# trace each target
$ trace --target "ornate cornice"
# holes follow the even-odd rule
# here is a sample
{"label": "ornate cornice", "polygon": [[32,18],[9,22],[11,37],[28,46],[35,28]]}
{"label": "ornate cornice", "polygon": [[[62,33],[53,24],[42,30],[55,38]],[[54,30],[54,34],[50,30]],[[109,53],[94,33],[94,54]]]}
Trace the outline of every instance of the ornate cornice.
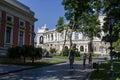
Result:
{"label": "ornate cornice", "polygon": [[[7,2],[8,1],[2,0],[3,1],[0,0],[0,4],[1,6],[9,8],[21,14],[23,14],[23,15],[28,17],[32,19],[31,20],[35,22],[36,21],[38,20],[35,18],[34,17],[34,12],[32,12],[28,7],[29,12],[26,11],[14,5]],[[19,3],[18,0],[17,3]],[[21,2],[20,4],[22,4]]]}

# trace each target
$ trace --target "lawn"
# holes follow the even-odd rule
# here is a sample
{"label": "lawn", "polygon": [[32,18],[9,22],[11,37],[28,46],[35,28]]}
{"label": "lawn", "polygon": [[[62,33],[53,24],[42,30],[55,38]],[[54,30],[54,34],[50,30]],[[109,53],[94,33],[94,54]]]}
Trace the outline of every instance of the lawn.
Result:
{"label": "lawn", "polygon": [[[99,66],[99,71],[94,70],[92,73],[91,78],[90,76],[90,80],[109,80],[110,78],[110,62],[106,62],[102,64]],[[114,62],[113,66],[114,64],[114,77],[115,79],[113,80],[120,80],[120,60],[115,60],[112,62]]]}
{"label": "lawn", "polygon": [[64,61],[56,60],[48,59],[50,60],[45,59],[47,60],[41,59],[35,60],[34,64],[33,62],[32,64],[31,60],[26,60],[25,64],[24,62],[19,60],[18,58],[18,60],[6,58],[0,58],[0,62],[1,64],[14,65],[28,66],[40,67],[50,65],[56,64],[64,62]]}
{"label": "lawn", "polygon": [[[52,58],[58,58],[65,59],[69,59],[68,56],[65,56],[53,55]],[[82,57],[75,57],[75,60],[82,60]]]}

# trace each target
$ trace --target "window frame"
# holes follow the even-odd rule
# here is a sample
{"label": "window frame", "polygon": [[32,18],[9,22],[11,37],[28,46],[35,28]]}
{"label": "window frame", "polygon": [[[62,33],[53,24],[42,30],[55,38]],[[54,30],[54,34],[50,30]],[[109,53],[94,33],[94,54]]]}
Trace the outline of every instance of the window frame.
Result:
{"label": "window frame", "polygon": [[[24,27],[25,25],[25,21],[21,19],[19,21],[19,26],[20,26]],[[24,25],[21,25],[21,21],[23,24]]]}
{"label": "window frame", "polygon": [[76,32],[75,33],[74,39],[77,40],[79,39],[79,34],[80,33]]}
{"label": "window frame", "polygon": [[[19,30],[18,39],[18,45],[20,46],[24,45],[25,39],[25,31],[21,30]],[[23,41],[22,39],[22,45],[21,43],[21,39],[20,32],[23,32],[23,38],[22,36]]]}
{"label": "window frame", "polygon": [[[12,28],[8,26],[6,26],[5,33],[5,43],[7,44],[11,44],[12,42]],[[8,36],[7,29],[10,28],[10,32]],[[8,37],[9,35],[9,39],[8,41]]]}
{"label": "window frame", "polygon": [[30,31],[32,31],[32,25],[30,23]]}
{"label": "window frame", "polygon": [[[7,14],[6,17],[6,21],[13,22],[13,16],[9,14]],[[10,20],[8,20],[8,17],[12,19]]]}

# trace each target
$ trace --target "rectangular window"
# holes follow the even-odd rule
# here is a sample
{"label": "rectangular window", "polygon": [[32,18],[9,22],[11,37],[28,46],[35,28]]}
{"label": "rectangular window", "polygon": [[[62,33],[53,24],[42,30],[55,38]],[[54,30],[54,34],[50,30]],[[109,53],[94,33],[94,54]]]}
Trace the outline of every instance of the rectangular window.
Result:
{"label": "rectangular window", "polygon": [[84,34],[83,32],[82,38],[84,41],[87,37],[85,33]]}
{"label": "rectangular window", "polygon": [[22,46],[24,42],[24,33],[25,32],[21,31],[19,33],[19,45]]}
{"label": "rectangular window", "polygon": [[11,43],[11,29],[12,28],[8,27],[6,29],[6,41],[4,42],[8,43]]}
{"label": "rectangular window", "polygon": [[72,38],[71,37],[71,33],[70,30],[67,34],[68,39]]}
{"label": "rectangular window", "polygon": [[30,25],[30,29],[32,32],[32,25]]}
{"label": "rectangular window", "polygon": [[75,32],[75,40],[77,40],[79,36],[79,33],[77,32]]}
{"label": "rectangular window", "polygon": [[20,26],[25,26],[25,22],[22,20],[20,20],[19,23]]}
{"label": "rectangular window", "polygon": [[7,15],[6,20],[10,22],[13,22],[13,17],[11,15]]}

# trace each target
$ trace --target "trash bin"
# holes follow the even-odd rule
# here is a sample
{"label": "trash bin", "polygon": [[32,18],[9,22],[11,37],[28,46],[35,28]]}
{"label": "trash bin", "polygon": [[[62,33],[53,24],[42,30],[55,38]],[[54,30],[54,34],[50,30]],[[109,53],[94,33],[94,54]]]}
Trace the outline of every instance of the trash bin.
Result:
{"label": "trash bin", "polygon": [[94,62],[93,64],[93,68],[97,70],[98,72],[99,70],[99,64]]}
{"label": "trash bin", "polygon": [[96,69],[98,66],[98,64],[94,62],[93,64],[93,68]]}

